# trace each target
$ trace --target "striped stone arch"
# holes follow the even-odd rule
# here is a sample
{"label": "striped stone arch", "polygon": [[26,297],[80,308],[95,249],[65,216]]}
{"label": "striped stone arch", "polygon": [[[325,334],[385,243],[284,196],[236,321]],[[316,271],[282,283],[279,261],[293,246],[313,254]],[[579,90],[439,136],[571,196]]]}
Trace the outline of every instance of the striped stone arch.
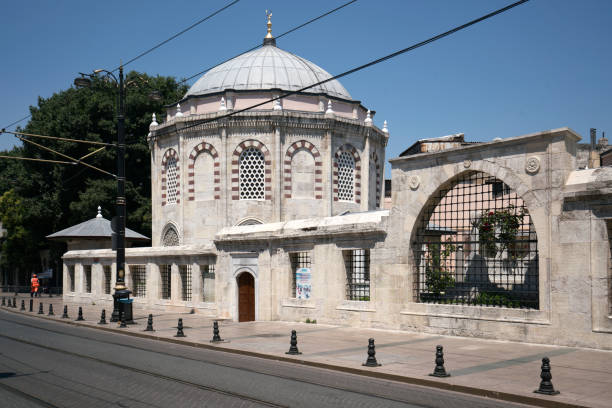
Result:
{"label": "striped stone arch", "polygon": [[218,152],[216,150],[212,145],[206,142],[202,142],[194,147],[190,154],[189,159],[187,180],[188,184],[188,201],[195,201],[195,162],[198,156],[202,153],[207,153],[211,155],[213,159],[213,169],[214,199],[220,199],[220,165]]}
{"label": "striped stone arch", "polygon": [[[375,164],[374,165],[376,173],[376,193],[375,197],[376,204],[376,208],[380,207],[381,185],[380,165],[378,157],[376,151],[372,151],[370,157],[370,161]],[[368,176],[371,177],[371,175]]]}
{"label": "striped stone arch", "polygon": [[315,161],[315,183],[314,187],[315,195],[315,199],[322,199],[323,186],[322,179],[322,167],[323,165],[321,156],[317,148],[311,143],[305,140],[301,140],[294,143],[287,149],[284,161],[284,184],[285,198],[292,198],[292,173],[291,166],[293,155],[300,149],[306,149],[311,153]]}
{"label": "striped stone arch", "polygon": [[339,201],[338,192],[338,161],[340,156],[343,152],[347,152],[351,154],[355,162],[354,187],[354,202],[358,204],[361,202],[361,163],[359,154],[355,147],[349,144],[346,144],[338,148],[334,156],[333,169],[333,201]]}
{"label": "striped stone arch", "polygon": [[161,166],[162,167],[161,171],[162,179],[161,177],[162,206],[165,206],[167,203],[167,176],[166,172],[167,168],[167,163],[170,158],[174,158],[176,162],[177,192],[176,193],[176,203],[179,204],[180,202],[180,162],[178,154],[173,148],[169,148],[164,154],[162,159]]}
{"label": "striped stone arch", "polygon": [[252,140],[246,140],[242,142],[237,146],[232,155],[231,168],[231,178],[232,200],[240,200],[239,177],[239,159],[242,152],[250,147],[254,147],[259,150],[264,155],[265,191],[264,200],[272,200],[271,190],[272,192],[271,177],[271,156],[267,147],[262,143],[260,141],[251,139]]}

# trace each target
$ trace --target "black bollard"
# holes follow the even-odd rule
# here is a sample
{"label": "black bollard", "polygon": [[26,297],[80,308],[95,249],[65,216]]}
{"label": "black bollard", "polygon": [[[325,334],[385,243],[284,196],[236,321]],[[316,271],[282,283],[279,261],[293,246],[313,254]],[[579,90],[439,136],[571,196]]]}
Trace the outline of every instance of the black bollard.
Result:
{"label": "black bollard", "polygon": [[368,341],[368,357],[366,361],[362,366],[375,367],[381,366],[381,364],[377,362],[375,355],[375,347],[374,340],[375,339],[371,338]]}
{"label": "black bollard", "polygon": [[106,319],[106,315],[105,310],[104,308],[101,312],[101,317],[99,322],[97,323],[100,324],[107,324]]}
{"label": "black bollard", "polygon": [[120,314],[120,323],[119,328],[125,328],[127,327],[125,319],[125,313],[122,311]]}
{"label": "black bollard", "polygon": [[68,309],[67,305],[64,305],[63,314],[62,313],[62,318],[66,318],[65,319],[69,318],[68,313]]}
{"label": "black bollard", "polygon": [[296,355],[303,354],[298,350],[297,343],[297,335],[295,330],[292,330],[291,333],[290,344],[290,348],[288,352],[286,352],[286,354],[291,355]]}
{"label": "black bollard", "polygon": [[146,329],[143,331],[154,331],[153,326],[153,315],[151,314],[149,314],[148,317]]}
{"label": "black bollard", "polygon": [[83,317],[82,307],[79,307],[78,312],[78,316],[76,320],[77,321],[84,321],[85,319]]}
{"label": "black bollard", "polygon": [[6,306],[6,304],[5,297],[2,297],[2,302],[1,306],[4,306],[2,307]]}
{"label": "black bollard", "polygon": [[25,305],[25,301],[22,299],[20,311],[24,311],[26,310]]}
{"label": "black bollard", "polygon": [[12,308],[17,308],[16,303],[16,299],[14,296],[12,304]]}
{"label": "black bollard", "polygon": [[437,346],[436,347],[436,356],[435,360],[436,366],[433,373],[429,374],[430,376],[441,377],[448,377],[451,375],[450,374],[446,372],[444,365],[443,350],[443,346],[439,345]]}
{"label": "black bollard", "polygon": [[183,331],[183,323],[182,318],[179,318],[178,321],[177,330],[177,334],[173,337],[186,337]]}
{"label": "black bollard", "polygon": [[53,304],[51,303],[50,302],[49,307],[48,316],[53,316],[54,314],[53,308]]}
{"label": "black bollard", "polygon": [[40,304],[39,302],[39,307],[38,314],[44,314],[42,301]]}
{"label": "black bollard", "polygon": [[552,377],[551,372],[550,361],[548,357],[544,357],[542,360],[541,371],[541,381],[538,389],[533,392],[542,394],[551,395],[556,395],[561,392],[555,390],[551,381]]}
{"label": "black bollard", "polygon": [[29,308],[29,312],[33,312],[33,299],[30,299]]}
{"label": "black bollard", "polygon": [[214,321],[213,326],[213,337],[211,341],[211,343],[219,342],[223,342],[224,340],[220,337],[220,333],[218,323],[217,321]]}

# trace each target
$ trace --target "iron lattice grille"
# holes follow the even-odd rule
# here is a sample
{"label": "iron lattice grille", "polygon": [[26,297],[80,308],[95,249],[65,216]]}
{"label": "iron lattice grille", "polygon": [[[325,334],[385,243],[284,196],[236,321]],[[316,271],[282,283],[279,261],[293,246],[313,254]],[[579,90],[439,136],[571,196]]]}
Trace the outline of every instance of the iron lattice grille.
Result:
{"label": "iron lattice grille", "polygon": [[91,293],[91,280],[92,266],[90,265],[84,265],[83,268],[84,268],[85,292],[87,293]]}
{"label": "iron lattice grille", "polygon": [[170,157],[167,162],[166,168],[167,186],[167,194],[168,204],[176,203],[177,201],[178,182],[177,169],[177,161],[175,157]]}
{"label": "iron lattice grille", "polygon": [[205,265],[200,265],[200,269],[202,278],[202,302],[215,302],[215,264],[207,264]]}
{"label": "iron lattice grille", "polygon": [[161,294],[161,299],[171,299],[171,265],[159,265],[161,286],[160,284]]}
{"label": "iron lattice grille", "polygon": [[104,281],[104,293],[106,294],[110,294],[111,288],[111,266],[109,265],[104,265],[103,267]]}
{"label": "iron lattice grille", "polygon": [[73,265],[69,265],[68,268],[68,276],[69,282],[70,292],[75,292],[75,266]]}
{"label": "iron lattice grille", "polygon": [[519,196],[500,180],[481,172],[472,172],[463,175],[453,181],[449,187],[440,189],[424,210],[424,214],[418,223],[414,251],[418,275],[414,285],[414,293],[417,301],[438,303],[513,307],[539,309],[537,236],[527,209]]}
{"label": "iron lattice grille", "polygon": [[181,280],[181,293],[183,301],[192,301],[192,265],[179,265],[179,272]]}
{"label": "iron lattice grille", "polygon": [[345,263],[347,279],[346,292],[346,298],[349,300],[364,301],[370,301],[370,255],[369,250],[363,249],[357,249],[355,250],[343,251]]}
{"label": "iron lattice grille", "polygon": [[338,159],[338,199],[341,201],[354,201],[354,195],[355,161],[352,155],[348,152],[342,152]]}
{"label": "iron lattice grille", "polygon": [[249,147],[240,154],[239,167],[239,191],[241,200],[263,200],[265,197],[265,161],[264,154],[258,149],[254,147]]}
{"label": "iron lattice grille", "polygon": [[291,297],[296,298],[300,297],[297,291],[297,270],[301,268],[311,268],[311,261],[309,252],[298,252],[294,253],[290,253],[290,259],[292,271],[292,280]]}
{"label": "iron lattice grille", "polygon": [[129,265],[129,269],[131,273],[132,277],[133,289],[133,297],[146,297],[146,265]]}

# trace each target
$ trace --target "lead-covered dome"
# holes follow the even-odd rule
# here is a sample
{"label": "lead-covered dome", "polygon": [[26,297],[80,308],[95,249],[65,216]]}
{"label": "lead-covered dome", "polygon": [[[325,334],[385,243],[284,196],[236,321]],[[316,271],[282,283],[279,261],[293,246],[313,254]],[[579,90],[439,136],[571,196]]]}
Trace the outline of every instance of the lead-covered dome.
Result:
{"label": "lead-covered dome", "polygon": [[[190,88],[185,97],[206,95],[230,89],[235,90],[264,90],[279,89],[287,91],[294,91],[329,78],[330,74],[312,62],[276,47],[273,41],[258,49],[240,55],[212,69],[205,74]],[[353,100],[347,90],[336,79],[303,91],[307,93],[324,94],[329,96],[349,100]]]}

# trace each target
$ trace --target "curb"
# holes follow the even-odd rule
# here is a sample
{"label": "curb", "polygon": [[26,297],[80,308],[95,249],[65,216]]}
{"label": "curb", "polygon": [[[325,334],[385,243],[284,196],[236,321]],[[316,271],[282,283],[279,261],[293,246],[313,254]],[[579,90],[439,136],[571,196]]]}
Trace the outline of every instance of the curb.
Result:
{"label": "curb", "polygon": [[287,357],[217,346],[212,344],[199,343],[137,332],[131,332],[113,328],[89,325],[77,322],[51,318],[45,315],[28,314],[2,307],[2,310],[16,314],[70,325],[98,330],[146,339],[210,350],[219,351],[233,354],[259,358],[275,361],[285,362],[368,377],[433,388],[505,401],[549,408],[588,408],[588,406],[580,405],[528,396],[484,389],[462,385],[450,384],[426,378],[411,377],[378,372],[362,369],[341,366]]}

